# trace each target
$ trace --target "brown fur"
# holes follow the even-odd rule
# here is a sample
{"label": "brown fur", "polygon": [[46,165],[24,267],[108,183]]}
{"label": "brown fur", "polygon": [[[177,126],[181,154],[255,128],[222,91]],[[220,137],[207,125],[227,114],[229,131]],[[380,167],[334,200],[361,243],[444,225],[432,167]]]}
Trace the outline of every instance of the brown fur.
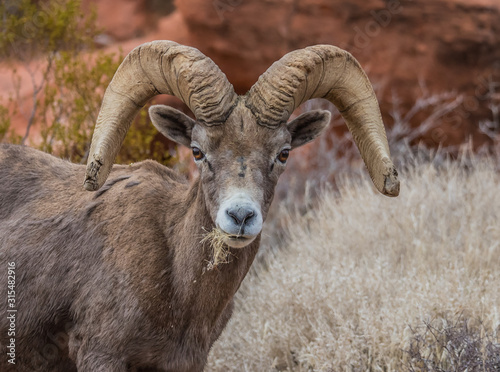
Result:
{"label": "brown fur", "polygon": [[[16,262],[16,302],[18,306],[16,336],[16,371],[150,371],[202,371],[210,348],[231,316],[234,295],[251,265],[259,246],[260,233],[252,243],[241,249],[230,248],[226,263],[211,267],[212,251],[208,243],[201,243],[203,235],[212,230],[221,195],[230,187],[242,187],[258,199],[264,218],[272,200],[276,183],[285,165],[277,165],[276,156],[284,144],[293,140],[286,126],[274,130],[259,126],[246,108],[239,104],[224,126],[209,128],[196,123],[191,136],[207,151],[207,161],[200,164],[200,178],[190,185],[178,174],[152,161],[145,161],[129,166],[115,165],[106,183],[95,193],[82,190],[85,168],[30,148],[10,145],[0,145],[0,244],[1,263]],[[7,326],[6,316],[0,319],[1,372],[13,370],[6,362]],[[7,270],[4,266],[0,272],[0,297],[6,299]],[[330,116],[324,112],[319,123],[312,113],[312,125],[322,130]]]}
{"label": "brown fur", "polygon": [[[258,240],[249,247],[231,253],[231,265],[221,265],[215,270],[204,270],[210,258],[208,247],[199,247],[202,225],[209,229],[214,224],[207,218],[199,181],[190,187],[173,172],[151,161],[147,161],[131,166],[115,166],[107,184],[115,183],[99,197],[80,188],[86,167],[74,165],[28,148],[1,145],[0,188],[2,262],[16,262],[17,324],[17,371],[72,371],[76,367],[67,357],[77,362],[83,371],[124,371],[126,364],[137,367],[169,366],[166,370],[201,370],[211,345],[219,335],[230,316],[232,307],[231,299],[248,269],[258,248]],[[2,354],[0,371],[6,371],[6,317],[1,318]],[[107,356],[114,354],[117,343],[123,358],[123,367],[112,360],[107,366]],[[100,356],[87,362],[78,360],[88,353]],[[194,216],[204,222],[197,225],[187,223]],[[126,188],[128,180],[141,182],[138,186]],[[125,175],[131,177],[126,181],[112,182]],[[6,283],[6,269],[1,272],[2,283]],[[2,298],[6,298],[6,285],[1,288]],[[145,211],[137,200],[150,206]],[[165,220],[167,210],[170,214],[169,222]],[[188,231],[181,236],[174,231]],[[168,250],[178,246],[180,250]]]}

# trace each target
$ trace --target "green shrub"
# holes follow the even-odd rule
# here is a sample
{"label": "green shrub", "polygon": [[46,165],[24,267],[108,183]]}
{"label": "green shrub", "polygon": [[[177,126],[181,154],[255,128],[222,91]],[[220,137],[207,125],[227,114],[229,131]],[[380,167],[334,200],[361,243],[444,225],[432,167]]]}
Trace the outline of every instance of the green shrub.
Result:
{"label": "green shrub", "polygon": [[[33,92],[32,99],[32,109],[27,118],[27,129],[23,138],[16,136],[11,128],[7,105],[0,105],[0,141],[19,143],[28,142],[44,151],[81,163],[86,162],[94,125],[96,121],[104,92],[123,58],[123,53],[111,53],[97,50],[93,41],[100,32],[95,23],[95,11],[81,12],[81,0],[5,1],[0,7],[0,55],[11,64],[14,78],[21,79],[15,66],[20,64],[26,69],[31,78]],[[178,153],[175,145],[167,140],[160,140],[147,115],[147,111],[143,109],[137,117],[128,133],[123,147],[117,158],[118,162],[131,163],[148,157],[170,166],[177,160],[172,154]],[[21,103],[21,98],[15,99],[11,97],[8,105],[15,112]],[[34,136],[31,132],[32,126],[39,126],[40,138]]]}

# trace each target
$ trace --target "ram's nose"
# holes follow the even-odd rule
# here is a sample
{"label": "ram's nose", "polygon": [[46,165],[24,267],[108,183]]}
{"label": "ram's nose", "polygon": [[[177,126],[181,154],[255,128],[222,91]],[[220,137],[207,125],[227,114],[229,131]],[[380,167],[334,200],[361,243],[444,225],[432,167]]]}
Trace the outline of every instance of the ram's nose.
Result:
{"label": "ram's nose", "polygon": [[245,225],[251,223],[251,220],[256,216],[256,212],[253,208],[243,207],[237,207],[235,208],[231,208],[227,210],[226,211],[226,212],[233,220],[236,224],[244,228]]}
{"label": "ram's nose", "polygon": [[217,221],[218,226],[227,234],[237,237],[250,237],[252,238],[259,234],[262,228],[262,219],[260,211],[252,203],[239,200],[223,207],[218,216]]}
{"label": "ram's nose", "polygon": [[223,202],[217,215],[216,224],[222,231],[228,235],[227,244],[233,247],[238,248],[246,246],[255,239],[262,229],[263,220],[259,205],[245,195],[240,194],[230,198]]}

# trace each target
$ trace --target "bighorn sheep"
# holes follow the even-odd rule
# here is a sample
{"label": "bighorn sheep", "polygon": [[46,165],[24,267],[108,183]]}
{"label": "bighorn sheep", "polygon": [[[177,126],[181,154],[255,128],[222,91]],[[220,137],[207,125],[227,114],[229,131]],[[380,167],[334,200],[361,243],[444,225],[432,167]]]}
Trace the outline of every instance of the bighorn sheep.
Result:
{"label": "bighorn sheep", "polygon": [[[156,41],[139,46],[125,58],[106,91],[92,141],[87,167],[76,165],[29,148],[9,145],[0,145],[0,197],[1,297],[4,302],[1,320],[1,372],[13,367],[17,371],[203,371],[209,350],[231,316],[234,295],[252,263],[259,246],[261,229],[270,205],[278,178],[283,171],[290,151],[314,139],[329,124],[330,114],[325,111],[309,111],[286,123],[294,109],[311,98],[322,97],[334,103],[345,119],[377,189],[385,195],[396,196],[400,190],[397,173],[391,161],[386,136],[377,101],[368,79],[356,60],[347,52],[332,46],[318,45],[289,53],[269,68],[245,96],[237,96],[225,76],[213,62],[196,49],[167,41]],[[151,106],[150,113],[153,123],[161,133],[180,144],[191,147],[200,175],[191,185],[170,169],[148,160],[128,166],[112,164],[134,116],[149,99],[161,93],[177,96],[189,106],[197,120],[167,106]],[[5,307],[8,261],[15,264],[15,367],[7,362],[10,342]],[[205,232],[216,227],[226,234],[225,243],[231,252],[228,262],[210,270],[206,264],[212,259],[208,243],[199,243]]]}

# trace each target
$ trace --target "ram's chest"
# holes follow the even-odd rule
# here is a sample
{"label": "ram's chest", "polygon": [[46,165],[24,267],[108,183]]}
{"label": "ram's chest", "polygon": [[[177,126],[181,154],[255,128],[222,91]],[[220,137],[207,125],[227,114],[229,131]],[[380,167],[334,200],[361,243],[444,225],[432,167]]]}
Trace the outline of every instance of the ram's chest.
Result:
{"label": "ram's chest", "polygon": [[[137,366],[148,365],[153,359],[157,362],[156,366],[168,371],[173,370],[197,370],[197,366],[200,370],[206,361],[211,346],[219,336],[231,315],[233,306],[231,301],[213,322],[202,314],[195,316],[191,315],[189,319],[185,317],[177,319],[173,318],[168,328],[155,328],[151,322],[146,328],[150,327],[147,338],[142,343],[142,353],[138,357]],[[157,355],[152,355],[155,351]]]}
{"label": "ram's chest", "polygon": [[[79,344],[85,344],[83,337],[108,337],[103,330],[110,329],[109,342],[116,344],[114,348],[119,347],[127,357],[130,365],[140,371],[143,368],[159,368],[166,371],[201,370],[205,362],[212,344],[219,336],[231,316],[233,305],[232,298],[223,296],[219,293],[212,293],[213,302],[206,302],[204,296],[194,291],[192,297],[182,299],[175,292],[164,298],[161,306],[144,303],[131,288],[122,288],[120,295],[115,297],[123,306],[113,306],[113,313],[105,314],[105,308],[97,311],[84,321],[80,321],[79,325],[87,324],[88,328],[81,330]],[[100,330],[98,334],[92,335],[95,330]],[[157,292],[156,296],[161,297],[162,292]]]}

